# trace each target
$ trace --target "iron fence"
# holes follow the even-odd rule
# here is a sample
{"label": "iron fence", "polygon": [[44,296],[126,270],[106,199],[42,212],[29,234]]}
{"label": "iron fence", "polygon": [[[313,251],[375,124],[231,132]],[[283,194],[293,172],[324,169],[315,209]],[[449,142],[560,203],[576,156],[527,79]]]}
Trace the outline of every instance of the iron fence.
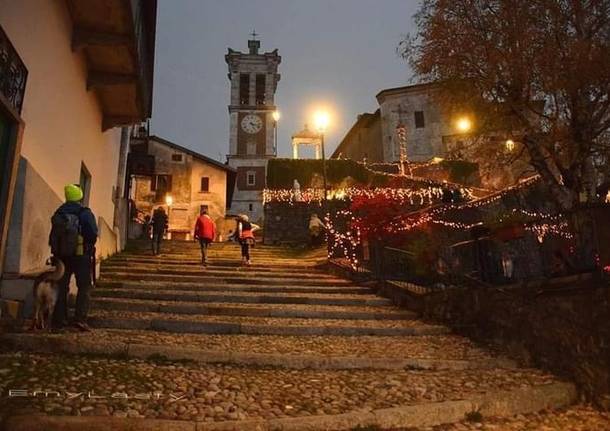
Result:
{"label": "iron fence", "polygon": [[4,30],[0,26],[0,92],[16,110],[20,115],[22,108],[24,99],[28,70],[10,41]]}

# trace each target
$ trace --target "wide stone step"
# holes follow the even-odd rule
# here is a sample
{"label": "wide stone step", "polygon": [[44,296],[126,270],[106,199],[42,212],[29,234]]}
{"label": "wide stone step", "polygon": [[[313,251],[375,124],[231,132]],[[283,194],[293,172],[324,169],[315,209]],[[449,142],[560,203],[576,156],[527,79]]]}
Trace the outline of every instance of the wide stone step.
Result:
{"label": "wide stone step", "polygon": [[247,292],[274,293],[341,294],[371,294],[375,292],[371,289],[366,287],[352,286],[314,286],[287,284],[289,285],[271,285],[229,284],[223,283],[217,284],[213,284],[202,282],[197,283],[187,282],[149,282],[110,280],[101,280],[97,282],[96,287],[103,288],[117,288],[142,289],[150,291],[159,290],[187,291],[204,292]]}
{"label": "wide stone step", "polygon": [[148,312],[140,312],[109,310],[95,310],[90,317],[90,321],[93,326],[101,328],[148,330],[178,333],[235,334],[273,335],[300,335],[304,336],[319,335],[383,335],[387,336],[410,335],[436,335],[450,333],[449,329],[443,326],[425,324],[417,320],[343,320],[321,319],[277,318],[230,316],[205,316]]}
{"label": "wide stone step", "polygon": [[[110,271],[104,270],[101,275],[101,280],[131,280],[154,281],[183,282],[232,283],[257,284],[279,284],[283,285],[294,284],[298,279],[292,278],[263,276],[255,274],[250,275],[246,272],[235,273],[229,276],[217,276],[205,274],[195,275],[159,274],[149,272],[145,273],[135,273],[124,271]],[[352,281],[340,279],[326,279],[313,278],[305,280],[308,285],[325,286],[338,286],[353,285]]]}
{"label": "wide stone step", "polygon": [[237,269],[233,268],[219,268],[212,265],[205,267],[176,267],[148,265],[117,265],[107,264],[102,267],[102,273],[125,272],[141,274],[164,274],[181,276],[186,275],[205,276],[228,277],[240,276],[249,277],[266,277],[305,280],[328,280],[341,283],[346,281],[336,276],[320,273],[302,272],[286,272],[280,269],[273,271],[259,271],[255,268],[241,267]]}
{"label": "wide stone step", "polygon": [[[269,264],[258,264],[254,262],[248,268],[242,265],[240,260],[230,259],[215,259],[209,262],[207,269],[242,271],[255,271],[263,273],[275,273],[280,272],[287,273],[305,273],[315,275],[328,276],[328,271],[315,266],[289,266],[281,263]],[[183,261],[159,261],[147,259],[113,257],[103,261],[101,265],[102,269],[107,268],[116,267],[129,268],[142,266],[149,267],[160,267],[171,269],[184,269],[188,271],[195,268],[199,270],[202,266],[200,257],[196,257]]]}
{"label": "wide stone step", "polygon": [[[1,335],[0,340],[4,345],[17,350],[42,353],[62,353],[128,357],[145,359],[159,357],[177,361],[191,360],[201,363],[221,363],[252,366],[271,366],[295,369],[418,369],[422,370],[512,368],[516,366],[512,361],[499,357],[494,357],[473,346],[466,345],[459,337],[443,336],[399,337],[342,337],[334,336],[320,337],[217,335],[152,333],[148,331],[122,330],[106,330],[100,329],[90,333],[44,334],[20,333]],[[443,349],[437,348],[441,339],[444,344]]]}
{"label": "wide stone step", "polygon": [[[42,430],[158,430],[314,430],[392,429],[430,426],[442,423],[461,421],[467,413],[477,410],[484,416],[507,416],[567,406],[576,400],[575,388],[548,375],[532,369],[485,369],[425,371],[411,370],[300,370],[189,363],[169,363],[160,358],[154,361],[23,354],[0,356],[0,369],[9,369],[13,387],[33,391],[39,388],[67,388],[83,386],[95,389],[95,395],[106,399],[89,399],[86,392],[66,402],[55,397],[8,398],[2,407],[12,416],[7,425],[11,431]],[[126,393],[129,399],[110,398],[115,393]],[[116,412],[131,418],[108,417]],[[177,422],[157,422],[158,418]],[[52,415],[81,417],[59,418]]]}
{"label": "wide stone step", "polygon": [[339,305],[343,306],[354,305],[366,305],[379,306],[392,304],[390,300],[372,295],[362,294],[320,294],[282,293],[266,294],[250,292],[194,292],[175,290],[152,290],[120,288],[97,288],[92,291],[92,297],[104,297],[172,301],[205,302],[244,303],[296,304],[329,305]]}
{"label": "wide stone step", "polygon": [[286,304],[254,304],[200,303],[173,301],[129,300],[121,298],[93,298],[92,303],[92,309],[114,310],[184,314],[227,316],[241,316],[306,318],[323,319],[338,319],[391,320],[411,319],[416,317],[415,313],[390,307],[372,306],[337,306]]}

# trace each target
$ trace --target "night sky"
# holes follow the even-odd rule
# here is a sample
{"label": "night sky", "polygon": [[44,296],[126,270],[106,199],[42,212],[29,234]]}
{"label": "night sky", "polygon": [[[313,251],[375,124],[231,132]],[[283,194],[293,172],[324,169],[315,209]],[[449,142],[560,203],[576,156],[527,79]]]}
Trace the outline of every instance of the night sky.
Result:
{"label": "night sky", "polygon": [[153,133],[224,162],[228,149],[228,121],[229,82],[224,57],[228,47],[247,53],[247,42],[253,29],[260,34],[262,52],[278,49],[282,59],[279,70],[282,75],[276,95],[276,103],[282,115],[279,126],[278,152],[280,157],[290,155],[290,136],[311,120],[313,110],[318,106],[326,106],[333,116],[327,137],[327,152],[329,156],[361,112],[373,112],[377,107],[375,96],[381,89],[409,84],[411,74],[406,64],[395,52],[402,35],[414,30],[412,18],[420,2],[412,0],[159,0],[153,115],[151,127]]}

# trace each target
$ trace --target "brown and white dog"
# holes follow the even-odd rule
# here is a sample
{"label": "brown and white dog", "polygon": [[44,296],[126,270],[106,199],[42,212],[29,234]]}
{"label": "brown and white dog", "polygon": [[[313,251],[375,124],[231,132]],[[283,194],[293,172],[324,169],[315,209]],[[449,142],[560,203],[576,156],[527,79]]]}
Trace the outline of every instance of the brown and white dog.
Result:
{"label": "brown and white dog", "polygon": [[33,287],[34,309],[34,316],[31,328],[32,330],[39,329],[49,329],[58,295],[59,287],[59,282],[62,278],[65,271],[65,267],[62,261],[54,256],[47,261],[47,265],[51,265],[55,267],[52,272],[46,272],[36,277]]}

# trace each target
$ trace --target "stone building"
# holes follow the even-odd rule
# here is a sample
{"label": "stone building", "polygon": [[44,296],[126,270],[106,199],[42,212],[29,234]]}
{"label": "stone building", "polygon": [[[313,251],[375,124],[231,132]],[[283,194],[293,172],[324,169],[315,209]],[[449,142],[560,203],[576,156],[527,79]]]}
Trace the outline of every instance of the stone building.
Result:
{"label": "stone building", "polygon": [[358,116],[357,120],[340,143],[331,157],[336,158],[340,157],[358,160],[366,159],[372,162],[396,162],[400,160],[400,145],[397,134],[397,127],[400,123],[406,127],[407,156],[410,161],[426,161],[434,157],[442,157],[444,153],[443,142],[444,137],[455,133],[452,126],[452,119],[443,115],[438,104],[433,98],[437,87],[433,84],[419,84],[382,90],[376,97],[380,108],[373,114],[365,113]]}
{"label": "stone building", "polygon": [[[456,114],[450,110],[442,108],[438,98],[439,87],[433,83],[426,83],[386,89],[379,92],[376,97],[380,108],[373,114],[367,113],[359,115],[357,120],[333,153],[332,158],[348,158],[360,161],[366,158],[370,163],[380,162],[391,163],[400,161],[400,143],[397,126],[402,125],[406,139],[406,157],[408,161],[418,163],[431,161],[435,158],[466,161],[478,164],[481,183],[485,188],[500,189],[514,183],[521,177],[526,177],[532,174],[532,168],[523,157],[500,166],[496,156],[510,159],[510,151],[518,152],[517,144],[511,141],[512,149],[505,151],[508,137],[502,131],[480,135],[465,133],[458,130]],[[481,152],[480,143],[486,144],[485,152]],[[415,175],[424,175],[424,171],[415,171]]]}
{"label": "stone building", "polygon": [[0,264],[2,275],[0,294],[2,298],[21,299],[31,292],[31,281],[21,281],[19,277],[43,267],[50,253],[48,242],[51,215],[64,200],[64,185],[79,182],[85,191],[84,203],[93,210],[99,226],[98,259],[116,252],[122,242],[116,210],[121,200],[124,179],[120,178],[127,149],[127,132],[120,127],[140,122],[151,114],[156,20],[156,0],[27,1],[0,0],[0,160],[2,164],[0,184]]}
{"label": "stone building", "polygon": [[162,206],[167,210],[169,221],[169,236],[173,239],[192,239],[194,225],[202,207],[206,207],[219,228],[219,233],[223,232],[226,209],[230,203],[235,181],[235,170],[227,165],[154,135],[141,138],[136,136],[132,139],[130,154],[131,159],[136,155],[145,155],[151,158],[154,168],[152,175],[133,175],[131,182],[131,196],[140,219],[147,215],[152,215],[153,209]]}
{"label": "stone building", "polygon": [[278,69],[281,59],[276,48],[273,52],[259,53],[260,41],[253,38],[248,41],[249,52],[243,53],[230,48],[225,58],[228,65],[230,85],[230,103],[228,107],[230,119],[228,164],[237,171],[235,191],[231,205],[231,212],[248,214],[253,221],[260,221],[263,216],[262,191],[265,187],[267,161],[276,156],[275,140],[276,124],[273,118],[273,113],[276,109],[274,98],[280,76]]}
{"label": "stone building", "polygon": [[344,158],[359,161],[380,162],[384,162],[381,130],[381,117],[379,109],[374,113],[365,113],[358,115],[357,121],[349,130],[330,158]]}

